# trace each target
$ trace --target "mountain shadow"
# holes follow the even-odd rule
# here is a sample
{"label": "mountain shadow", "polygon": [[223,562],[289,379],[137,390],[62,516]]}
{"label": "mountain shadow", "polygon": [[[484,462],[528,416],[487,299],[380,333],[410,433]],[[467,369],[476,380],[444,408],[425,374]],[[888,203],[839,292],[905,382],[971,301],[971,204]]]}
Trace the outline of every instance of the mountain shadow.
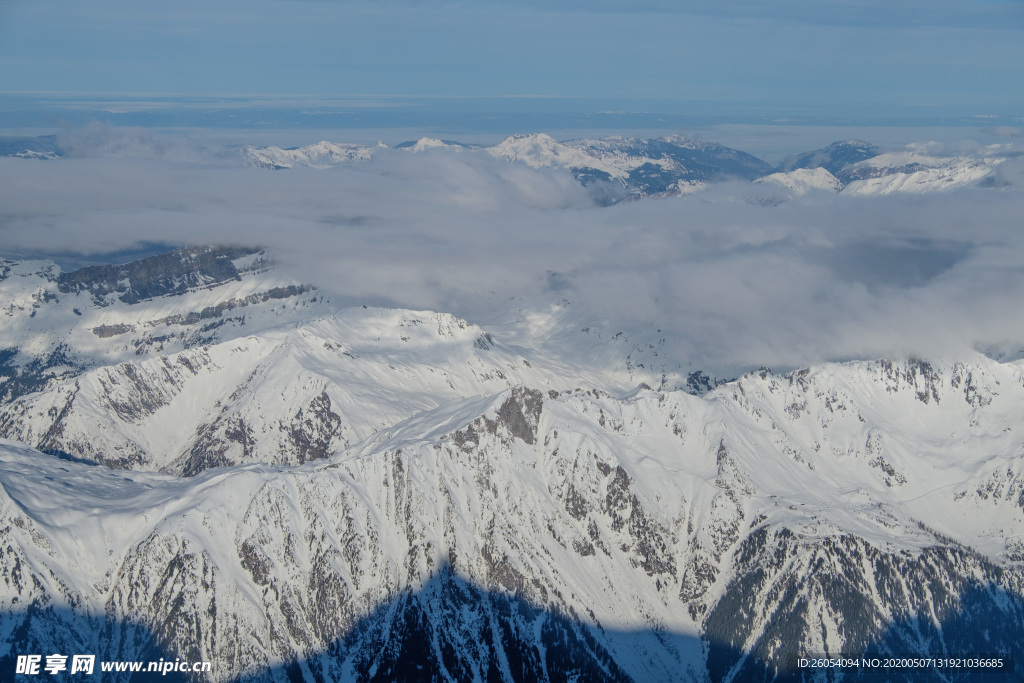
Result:
{"label": "mountain shadow", "polygon": [[[239,678],[237,682],[276,681],[300,682],[359,681],[373,682],[466,681],[596,681],[632,681],[640,671],[643,680],[689,680],[703,677],[703,646],[697,637],[654,631],[625,632],[586,623],[576,614],[545,610],[513,594],[488,590],[461,577],[445,566],[418,590],[406,589],[368,614],[344,637],[334,642],[323,652],[302,660],[295,660],[273,670]],[[643,651],[649,653],[649,662],[637,661]]]}
{"label": "mountain shadow", "polygon": [[[1024,600],[1019,591],[1020,571],[997,565],[984,556],[917,523],[941,542],[913,551],[880,547],[850,533],[813,539],[784,528],[760,527],[746,537],[734,554],[733,573],[716,604],[704,617],[702,636],[708,645],[707,668],[709,681],[847,681],[851,680],[918,681],[1017,680],[1009,657],[1019,663],[1024,649]],[[971,655],[999,655],[1005,658],[1002,673],[951,667],[866,666],[860,661],[863,656],[872,659],[962,657]],[[798,659],[816,657],[849,657],[857,661],[845,670],[799,667]]]}
{"label": "mountain shadow", "polygon": [[[619,631],[583,619],[580,615],[543,609],[513,594],[481,588],[444,567],[419,589],[405,589],[360,620],[347,634],[323,649],[273,667],[256,670],[231,680],[236,683],[483,681],[549,681],[553,683],[603,681],[776,681],[780,683],[820,681],[988,681],[1007,683],[1022,680],[1012,667],[1024,657],[1024,606],[1020,598],[992,585],[977,583],[958,597],[959,609],[949,611],[937,626],[930,616],[909,616],[897,620],[860,647],[849,646],[844,654],[883,659],[890,656],[1001,655],[1008,658],[1002,671],[848,668],[843,671],[799,668],[795,655],[814,655],[799,648],[809,623],[806,597],[797,596],[773,616],[764,633],[771,639],[788,638],[777,651],[789,655],[764,657],[759,647],[739,648],[711,627],[704,638],[658,630]],[[177,672],[100,672],[100,661],[200,661],[202,656],[187,646],[177,651],[146,626],[80,614],[71,610],[33,605],[24,611],[0,613],[0,623],[10,635],[8,653],[0,657],[0,681],[113,681],[117,683],[182,682],[211,679]],[[34,676],[15,674],[18,655],[56,655],[94,654],[97,661],[94,676],[40,673]],[[863,614],[860,604],[870,596],[849,596],[840,629],[847,637]],[[708,616],[720,625],[746,620],[744,611],[720,603]],[[213,680],[225,680],[213,662]],[[195,640],[188,634],[177,634],[178,639]]]}
{"label": "mountain shadow", "polygon": [[[811,654],[800,651],[801,631],[808,626],[805,600],[796,599],[789,613],[774,615],[780,625],[790,621],[793,642],[776,651],[787,655],[763,659],[755,649],[746,650],[708,633],[704,639],[663,631],[620,631],[584,622],[577,614],[548,611],[513,595],[476,586],[445,567],[418,591],[406,590],[362,619],[344,638],[335,642],[324,652],[260,673],[237,679],[237,683],[263,681],[313,682],[528,681],[737,681],[794,682],[863,680],[914,683],[928,681],[998,681],[1004,683],[1022,680],[1012,666],[1024,656],[1024,605],[1020,598],[992,585],[977,583],[959,597],[960,609],[948,613],[938,627],[928,616],[905,617],[888,626],[882,634],[847,654],[882,659],[898,656],[998,655],[1004,657],[1004,669],[986,672],[982,669],[936,669],[859,668],[842,672],[800,669],[796,655]],[[852,631],[860,613],[854,597],[846,633]],[[730,619],[744,620],[743,612],[733,612]]]}
{"label": "mountain shadow", "polygon": [[[160,666],[180,659],[198,663],[201,658],[198,654],[188,657],[160,644],[159,638],[149,629],[143,625],[101,617],[87,616],[70,609],[31,604],[24,611],[0,613],[0,632],[7,636],[5,652],[0,658],[0,683],[28,683],[34,681],[95,681],[105,683],[188,683],[194,680],[179,672],[147,671],[150,662]],[[75,655],[95,655],[92,675],[82,671],[71,674]],[[39,655],[37,674],[19,672],[18,658]],[[51,673],[46,670],[47,658],[53,655],[65,656],[62,670]],[[139,671],[103,671],[103,662],[123,664],[125,669],[130,669],[132,664],[138,664]]]}
{"label": "mountain shadow", "polygon": [[[808,629],[816,623],[807,595],[793,595],[786,609],[773,613],[756,644],[749,651],[742,651],[723,639],[708,639],[707,669],[712,683],[731,681],[743,682],[806,683],[813,681],[883,681],[895,683],[923,683],[927,681],[1013,683],[1024,680],[1021,664],[1024,660],[1024,601],[997,586],[969,581],[969,587],[951,601],[959,605],[950,611],[940,604],[932,604],[932,614],[909,614],[895,620],[873,636],[863,637],[873,630],[874,618],[871,597],[838,589],[834,596],[843,607],[839,621],[833,627],[843,635],[846,643],[841,652],[824,653],[801,646]],[[960,660],[999,658],[1001,664],[973,666],[964,660],[949,666],[915,666],[907,659],[944,658]],[[853,659],[841,668],[817,667],[810,662],[815,658]],[[762,656],[769,641],[783,646],[776,651],[786,654],[772,658]],[[942,614],[938,623],[932,618]]]}

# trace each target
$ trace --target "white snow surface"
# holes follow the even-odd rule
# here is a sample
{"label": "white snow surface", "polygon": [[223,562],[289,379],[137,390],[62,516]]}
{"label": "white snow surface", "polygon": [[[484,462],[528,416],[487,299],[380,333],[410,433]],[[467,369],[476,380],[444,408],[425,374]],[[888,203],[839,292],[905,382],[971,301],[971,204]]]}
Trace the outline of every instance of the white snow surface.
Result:
{"label": "white snow surface", "polygon": [[[973,153],[943,155],[932,149],[935,145],[925,144],[909,145],[905,150],[884,153],[846,167],[862,176],[845,185],[824,168],[804,169],[770,174],[754,181],[781,189],[786,194],[777,201],[801,196],[812,190],[840,191],[852,195],[874,195],[940,192],[975,185],[991,175],[995,167],[1013,153],[1012,145],[993,145]],[[617,136],[595,139],[579,139],[559,141],[544,133],[510,135],[497,145],[483,148],[489,155],[537,168],[557,168],[569,170],[592,170],[608,174],[613,179],[624,182],[631,172],[645,164],[661,165],[666,171],[679,170],[677,162],[664,157],[652,158],[623,150],[638,147],[643,141]],[[322,169],[336,165],[372,159],[374,148],[357,144],[322,142],[294,149],[243,147],[243,153],[251,165],[266,168],[286,168],[305,166]],[[425,136],[402,150],[419,152],[431,149],[462,149],[464,147]],[[657,196],[691,194],[706,187],[706,183],[699,181],[679,181]],[[661,140],[681,147],[700,148],[703,142],[681,136],[667,136]]]}
{"label": "white snow surface", "polygon": [[844,194],[855,195],[884,195],[896,193],[908,193],[915,194],[948,191],[976,184],[991,174],[994,167],[1003,161],[1002,157],[976,156],[937,157],[913,151],[883,154],[852,165],[853,170],[869,177],[851,181],[843,190]]}
{"label": "white snow surface", "polygon": [[348,163],[356,161],[367,161],[372,158],[374,149],[368,146],[350,143],[338,143],[326,141],[296,148],[284,149],[273,146],[259,148],[249,145],[243,147],[243,154],[251,165],[264,168],[291,168],[297,166],[305,166],[318,169],[325,169],[341,163]]}
{"label": "white snow surface", "polygon": [[619,138],[607,141],[595,140],[579,140],[560,142],[545,134],[512,135],[496,146],[486,149],[491,155],[513,161],[520,161],[533,168],[555,167],[568,169],[581,168],[595,169],[607,173],[613,178],[619,179],[626,178],[630,171],[646,163],[661,165],[671,165],[672,161],[665,159],[656,159],[626,154],[614,148],[610,143],[621,142]]}
{"label": "white snow surface", "polygon": [[427,137],[422,137],[412,145],[404,149],[413,152],[421,152],[436,149],[445,149],[460,150],[463,148],[460,145],[450,144],[440,139]]}
{"label": "white snow surface", "polygon": [[788,191],[794,196],[801,196],[810,191],[819,190],[825,190],[837,192],[843,188],[843,184],[834,175],[824,168],[816,168],[812,169],[798,169],[788,172],[775,173],[756,179],[755,183],[777,186]]}
{"label": "white snow surface", "polygon": [[[208,564],[220,613],[268,642],[283,609],[281,600],[267,602],[263,585],[312,586],[319,555],[339,552],[335,572],[346,582],[353,618],[369,612],[403,586],[421,586],[445,562],[471,583],[504,591],[509,575],[526,577],[518,595],[536,604],[579,614],[587,622],[623,632],[641,631],[654,624],[670,633],[695,635],[700,627],[674,579],[710,562],[719,578],[698,586],[696,603],[713,606],[727,584],[733,551],[754,528],[789,529],[810,553],[819,541],[848,533],[886,552],[913,552],[951,539],[1005,565],[1024,532],[1024,512],[1016,502],[1024,490],[1024,434],[1016,429],[1024,402],[1023,368],[979,357],[935,366],[917,361],[827,364],[786,376],[751,373],[702,397],[643,389],[620,399],[595,389],[536,392],[518,386],[489,395],[442,402],[325,459],[294,466],[257,464],[210,470],[190,479],[67,462],[11,441],[0,442],[0,513],[9,523],[7,540],[52,600],[92,614],[116,613],[142,620],[140,591],[158,590],[145,575],[183,552]],[[644,680],[671,680],[701,654],[642,648],[643,640],[605,642],[631,676]],[[273,578],[252,573],[250,547],[259,547]],[[3,607],[32,595],[7,586]],[[307,648],[293,633],[274,647]],[[356,555],[345,549],[352,538],[360,539]],[[520,425],[507,417],[518,410],[526,419]]]}

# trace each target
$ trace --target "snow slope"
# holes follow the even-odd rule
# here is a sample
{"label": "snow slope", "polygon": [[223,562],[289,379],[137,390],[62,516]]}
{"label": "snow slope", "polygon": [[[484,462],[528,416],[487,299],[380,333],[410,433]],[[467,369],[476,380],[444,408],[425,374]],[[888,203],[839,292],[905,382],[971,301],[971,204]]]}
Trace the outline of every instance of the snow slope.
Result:
{"label": "snow slope", "polygon": [[801,196],[811,191],[822,190],[837,192],[843,189],[843,184],[827,170],[821,167],[812,169],[798,169],[787,172],[778,172],[756,179],[755,183],[773,186],[788,192],[792,196]]}
{"label": "snow slope", "polygon": [[853,195],[870,195],[900,193],[920,193],[951,190],[977,184],[991,173],[994,166],[1001,162],[1002,158],[946,157],[936,157],[912,151],[882,154],[846,167],[842,173],[846,186],[843,192]]}
{"label": "snow slope", "polygon": [[337,143],[326,141],[319,142],[301,147],[284,149],[273,146],[259,148],[249,145],[243,147],[242,152],[244,157],[250,165],[261,168],[277,170],[303,166],[320,169],[328,168],[341,163],[367,161],[372,158],[374,148],[363,145],[348,143]]}

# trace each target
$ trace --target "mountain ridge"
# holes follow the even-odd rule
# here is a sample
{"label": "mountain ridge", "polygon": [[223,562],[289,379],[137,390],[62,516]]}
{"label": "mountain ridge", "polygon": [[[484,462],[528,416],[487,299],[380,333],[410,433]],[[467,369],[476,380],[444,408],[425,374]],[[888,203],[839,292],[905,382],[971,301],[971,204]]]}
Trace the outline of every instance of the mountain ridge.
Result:
{"label": "mountain ridge", "polygon": [[[311,586],[317,556],[329,548],[350,555],[341,585],[371,587],[378,599],[425,582],[445,565],[478,585],[572,614],[589,624],[646,623],[730,645],[737,652],[758,651],[760,659],[779,667],[783,652],[753,644],[775,642],[772,608],[757,623],[728,619],[730,600],[761,600],[746,587],[776,553],[803,559],[780,572],[773,583],[791,583],[816,556],[845,567],[852,551],[909,572],[932,571],[931,552],[953,553],[941,575],[970,591],[969,580],[979,570],[1012,596],[1021,570],[963,549],[963,541],[992,538],[975,511],[989,504],[987,473],[975,477],[963,496],[951,489],[940,504],[964,513],[929,518],[939,531],[922,526],[905,503],[884,502],[892,492],[907,489],[897,500],[913,501],[917,490],[933,488],[921,467],[907,467],[901,447],[883,436],[880,463],[870,435],[863,454],[828,455],[809,444],[796,453],[776,445],[780,466],[767,467],[738,427],[705,422],[700,413],[722,409],[763,424],[761,403],[783,389],[831,404],[844,395],[811,390],[813,373],[784,379],[754,373],[703,398],[644,391],[626,402],[590,390],[551,395],[516,387],[485,401],[465,404],[461,418],[437,428],[451,410],[416,418],[407,426],[369,440],[352,453],[294,468],[259,465],[211,470],[190,481],[164,475],[132,474],[151,514],[127,504],[127,519],[151,519],[111,556],[125,563],[109,597],[132,619],[176,635],[175,649],[212,653],[190,637],[206,599],[234,605],[233,615],[257,596],[245,585],[270,586],[309,621],[292,634],[280,657],[307,657],[304,642],[330,646],[318,635],[326,626],[312,611],[317,604],[348,604],[356,596],[320,595],[337,581],[329,580],[305,598],[283,589],[287,585]],[[115,482],[114,495],[128,483],[114,472],[47,458],[5,445],[4,490],[18,497],[16,528],[37,529],[66,557],[87,558],[38,524],[65,507],[42,512],[39,467]],[[879,633],[877,623],[899,614],[910,597],[898,591],[879,603],[860,587],[853,591],[882,616],[860,622],[830,598],[800,593],[848,625],[845,640],[830,629],[827,642],[815,641],[816,621],[805,615],[800,637],[789,644],[805,651],[861,646]],[[892,401],[924,405],[940,419],[954,395],[929,383],[936,373],[924,365],[868,366]],[[202,591],[191,620],[159,628],[169,596],[155,590],[149,567],[174,567],[182,561],[192,579],[175,579],[183,590],[211,571],[222,577]],[[815,489],[788,478],[845,481],[823,472],[846,461],[875,482],[840,508],[832,507],[836,493],[798,494]],[[651,678],[651,671],[677,672],[682,664],[667,652],[642,656],[618,653],[630,677]],[[761,440],[801,422],[814,411],[793,409],[761,427]],[[261,600],[244,610],[253,625],[281,618],[283,604]],[[594,602],[608,573],[616,577],[613,602]],[[623,447],[643,434],[661,434],[638,453]],[[847,567],[844,580],[870,587],[878,571],[857,578]],[[1017,484],[1001,488],[998,497],[1013,507]],[[96,576],[113,576],[99,553],[95,553]],[[973,411],[991,397],[984,394],[973,405],[964,393],[962,403]],[[710,680],[729,679],[709,660]],[[1022,525],[1019,509],[1000,534]],[[308,555],[293,555],[298,532]],[[676,464],[671,452],[680,448],[691,455]],[[233,528],[234,541],[212,541]],[[346,627],[332,621],[328,631],[340,635]],[[570,577],[554,567],[577,566]],[[689,460],[682,473],[666,473]],[[378,524],[398,525],[385,534]],[[227,510],[246,510],[240,519]]]}
{"label": "mountain ridge", "polygon": [[470,678],[739,681],[773,676],[809,679],[792,670],[791,656],[802,653],[996,653],[1024,657],[1024,432],[1017,429],[1024,398],[1024,360],[998,361],[976,352],[953,358],[903,358],[823,363],[781,374],[763,368],[726,381],[671,365],[651,339],[596,333],[560,304],[517,336],[512,327],[485,328],[448,313],[331,305],[315,290],[282,277],[262,250],[222,253],[232,268],[191,258],[213,251],[183,250],[140,266],[83,271],[61,290],[61,273],[53,264],[5,262],[0,288],[10,302],[1,334],[13,364],[62,352],[70,360],[40,371],[40,385],[0,405],[0,448],[0,662],[36,650],[105,648],[112,659],[182,658],[216,665],[208,681],[416,679],[424,670],[444,681]]}

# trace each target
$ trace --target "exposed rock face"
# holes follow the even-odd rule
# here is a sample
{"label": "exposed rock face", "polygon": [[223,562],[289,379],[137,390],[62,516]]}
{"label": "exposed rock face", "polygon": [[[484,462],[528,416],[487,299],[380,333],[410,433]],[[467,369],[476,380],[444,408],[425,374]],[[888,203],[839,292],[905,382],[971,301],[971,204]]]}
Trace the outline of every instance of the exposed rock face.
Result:
{"label": "exposed rock face", "polygon": [[217,284],[240,276],[233,260],[256,253],[258,249],[243,247],[186,247],[185,248],[145,258],[122,266],[104,265],[87,267],[61,274],[58,279],[59,292],[66,293],[90,292],[96,301],[103,301],[107,295],[114,294],[124,303],[133,304],[153,297],[181,294],[192,288]]}
{"label": "exposed rock face", "polygon": [[530,445],[535,443],[539,419],[542,411],[543,401],[541,391],[516,387],[500,407],[495,421],[486,421],[487,428],[493,435],[499,428],[503,428],[513,437],[517,438]]}

